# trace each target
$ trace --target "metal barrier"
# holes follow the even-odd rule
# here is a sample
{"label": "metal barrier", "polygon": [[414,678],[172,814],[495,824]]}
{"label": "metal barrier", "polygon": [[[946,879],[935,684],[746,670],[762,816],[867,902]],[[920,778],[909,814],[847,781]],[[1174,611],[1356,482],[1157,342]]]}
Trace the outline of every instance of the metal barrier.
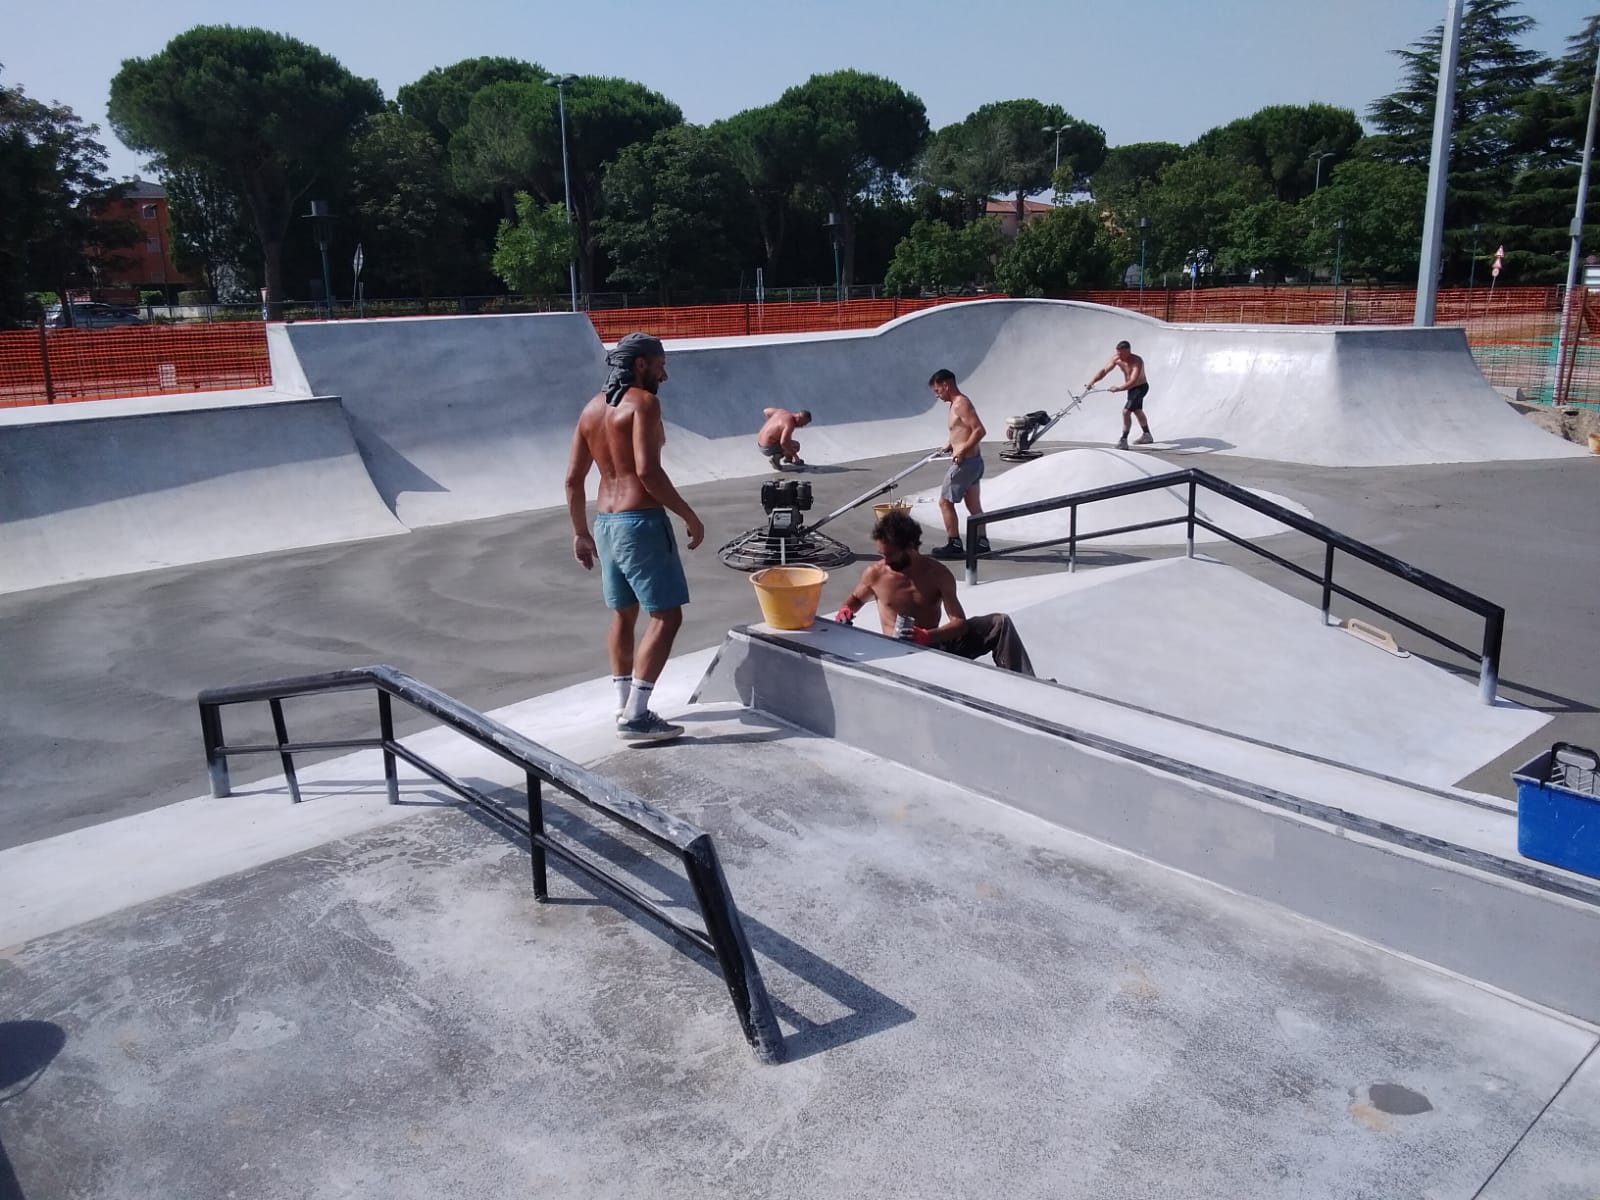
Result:
{"label": "metal barrier", "polygon": [[[381,749],[389,803],[399,803],[397,758],[453,790],[485,816],[529,840],[534,895],[539,902],[548,899],[546,856],[552,854],[713,957],[727,986],[745,1036],[761,1062],[782,1062],[783,1038],[710,835],[391,666],[375,665],[257,684],[209,689],[198,696],[203,741],[213,797],[230,795],[228,755],[278,753],[293,803],[301,800],[293,759],[296,753],[337,749]],[[551,837],[544,823],[543,788],[546,783],[680,859],[704,921],[704,930],[682,922],[656,902],[600,864]],[[417,754],[395,738],[391,699],[400,699],[526,772],[528,814],[525,820]],[[282,702],[292,697],[371,688],[377,692],[379,738],[290,742]],[[276,738],[273,744],[229,746],[224,741],[221,709],[227,705],[268,701]]]}
{"label": "metal barrier", "polygon": [[[1068,570],[1074,572],[1079,542],[1182,524],[1186,526],[1186,555],[1194,558],[1195,528],[1202,528],[1284,567],[1321,588],[1321,613],[1324,624],[1329,622],[1332,595],[1336,594],[1361,605],[1449,649],[1479,663],[1479,692],[1484,703],[1494,705],[1498,684],[1504,625],[1504,609],[1451,583],[1200,469],[1192,468],[973,515],[967,518],[966,549],[966,583],[976,585],[978,560],[1061,545],[1068,547]],[[1484,618],[1482,650],[1477,653],[1333,581],[1336,550],[1364,562]],[[1201,487],[1324,543],[1323,569],[1320,575],[1227,530],[1197,512],[1196,495]],[[1187,485],[1187,513],[1079,535],[1078,511],[1081,506],[1124,496]],[[977,546],[991,524],[1069,508],[1069,535],[980,553]]]}

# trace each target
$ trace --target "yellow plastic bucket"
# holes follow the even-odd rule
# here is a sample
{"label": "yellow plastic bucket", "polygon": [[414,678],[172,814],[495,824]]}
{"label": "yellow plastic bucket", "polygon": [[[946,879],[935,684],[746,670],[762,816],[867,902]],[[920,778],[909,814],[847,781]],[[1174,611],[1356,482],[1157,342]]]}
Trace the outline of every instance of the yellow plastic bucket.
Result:
{"label": "yellow plastic bucket", "polygon": [[751,575],[765,623],[778,630],[799,630],[809,628],[814,621],[824,585],[829,577],[828,573],[814,566],[768,567]]}
{"label": "yellow plastic bucket", "polygon": [[875,504],[873,509],[875,520],[882,520],[892,512],[897,511],[910,513],[911,505],[905,501]]}

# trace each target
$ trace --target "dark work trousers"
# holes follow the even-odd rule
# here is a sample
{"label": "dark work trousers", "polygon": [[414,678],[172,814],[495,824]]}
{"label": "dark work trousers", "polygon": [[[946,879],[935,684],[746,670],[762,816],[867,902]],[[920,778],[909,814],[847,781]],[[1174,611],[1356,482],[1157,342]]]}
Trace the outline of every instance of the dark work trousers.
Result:
{"label": "dark work trousers", "polygon": [[954,640],[941,644],[937,648],[974,661],[985,654],[992,654],[994,663],[1001,668],[1033,677],[1034,672],[1029,656],[1010,618],[1002,613],[968,617],[961,635]]}

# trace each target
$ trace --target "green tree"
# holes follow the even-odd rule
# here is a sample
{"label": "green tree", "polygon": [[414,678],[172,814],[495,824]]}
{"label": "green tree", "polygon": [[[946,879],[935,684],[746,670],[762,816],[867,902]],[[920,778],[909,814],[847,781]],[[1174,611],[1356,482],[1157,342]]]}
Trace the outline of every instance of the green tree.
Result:
{"label": "green tree", "polygon": [[471,99],[484,87],[501,82],[540,83],[547,74],[538,64],[507,57],[486,56],[462,60],[445,67],[434,68],[417,80],[400,88],[396,96],[401,113],[421,123],[441,146],[448,146],[451,137],[466,123]]}
{"label": "green tree", "polygon": [[173,167],[196,167],[226,181],[246,201],[262,251],[265,283],[274,304],[282,299],[282,248],[299,201],[315,186],[336,187],[345,169],[351,138],[363,119],[383,107],[376,83],[355,77],[328,54],[293,38],[258,29],[200,25],[172,39],[162,51],[148,58],[126,60],[111,84],[109,112],[113,128],[129,147],[154,154]]}
{"label": "green tree", "polygon": [[1270,278],[1281,279],[1296,272],[1303,264],[1307,225],[1307,211],[1298,206],[1275,199],[1265,199],[1237,210],[1230,216],[1226,237],[1228,258],[1223,265],[1225,270],[1240,272],[1261,268]]}
{"label": "green tree", "polygon": [[[87,279],[92,266],[134,240],[133,230],[124,223],[95,220],[92,202],[117,194],[115,185],[105,177],[105,148],[94,138],[98,127],[83,123],[70,107],[44,104],[27,96],[20,86],[0,87],[0,326],[27,318],[27,290],[53,290],[64,298],[70,286]],[[71,305],[65,305],[63,318],[71,324]]]}
{"label": "green tree", "polygon": [[492,268],[511,291],[526,294],[541,294],[561,290],[567,282],[569,266],[576,251],[576,242],[563,205],[540,203],[525,191],[516,196],[517,222],[502,222],[496,241]]}
{"label": "green tree", "polygon": [[739,257],[728,224],[744,209],[741,178],[720,140],[701,127],[682,125],[662,130],[647,142],[624,148],[603,173],[604,216],[599,219],[597,236],[615,263],[612,278],[635,287],[656,289],[666,304],[675,289],[725,281],[737,268]]}
{"label": "green tree", "polygon": [[779,276],[779,265],[796,191],[802,179],[802,158],[807,123],[798,112],[778,104],[745,110],[712,125],[710,131],[722,141],[729,159],[737,171],[749,206],[755,218],[765,258],[765,268],[769,283],[775,283]]}
{"label": "green tree", "polygon": [[1303,105],[1273,105],[1201,135],[1192,148],[1197,152],[1255,167],[1268,179],[1278,200],[1292,203],[1312,193],[1317,183],[1317,156],[1328,153],[1332,160],[1322,160],[1322,178],[1326,179],[1333,166],[1347,158],[1364,133],[1353,111],[1321,103]]}
{"label": "green tree", "polygon": [[[468,121],[451,140],[450,151],[456,179],[463,186],[504,196],[523,189],[549,203],[565,200],[558,89],[548,85],[502,82],[483,88],[470,100]],[[580,75],[565,86],[565,108],[571,192],[577,234],[580,288],[592,292],[598,279],[596,224],[603,208],[603,169],[625,147],[649,140],[657,131],[680,124],[683,116],[677,106],[658,93],[630,80]]]}
{"label": "green tree", "polygon": [[1113,281],[1114,248],[1093,204],[1061,205],[1043,217],[1027,223],[1005,249],[995,272],[996,281],[1008,294],[1019,296],[1038,296],[1107,286]]}
{"label": "green tree", "polygon": [[[364,232],[376,235],[382,247],[410,266],[410,271],[392,273],[402,279],[413,273],[421,297],[430,297],[438,252],[454,250],[463,221],[452,194],[444,151],[422,122],[396,112],[383,112],[372,118],[353,146],[352,198]],[[368,248],[368,260],[376,258]]]}
{"label": "green tree", "polygon": [[[1546,72],[1547,62],[1519,41],[1535,25],[1532,18],[1519,12],[1519,0],[1466,0],[1462,21],[1445,216],[1447,250],[1443,266],[1460,270],[1467,260],[1461,252],[1475,223],[1497,237],[1505,238],[1506,204],[1519,171],[1537,160],[1537,153],[1531,153],[1525,116],[1529,93]],[[1378,160],[1426,168],[1429,161],[1443,31],[1440,26],[1397,53],[1403,64],[1402,84],[1396,91],[1373,102],[1367,111],[1378,132],[1363,142],[1363,149]],[[1508,245],[1508,259],[1528,253],[1522,246]]]}
{"label": "green tree", "polygon": [[1339,165],[1322,189],[1303,203],[1307,211],[1306,260],[1331,270],[1340,238],[1337,220],[1343,219],[1341,275],[1381,280],[1415,279],[1427,185],[1426,170],[1417,166],[1357,159]]}
{"label": "green tree", "polygon": [[983,202],[995,195],[1012,195],[1019,224],[1024,218],[1026,197],[1041,191],[1051,184],[1056,165],[1057,134],[1044,131],[1046,127],[1064,127],[1059,137],[1062,166],[1071,181],[1065,191],[1084,184],[1106,157],[1104,131],[1069,115],[1061,106],[1030,99],[1019,99],[983,105],[960,122],[941,129],[930,143],[924,158],[923,174],[933,183],[969,199],[975,215],[983,210]]}
{"label": "green tree", "polygon": [[1179,270],[1194,252],[1208,249],[1218,263],[1231,260],[1231,223],[1236,213],[1272,196],[1270,187],[1259,169],[1200,153],[1190,153],[1161,169],[1156,183],[1130,199],[1110,203],[1113,225],[1124,231],[1136,231],[1140,217],[1148,217],[1151,223],[1148,235],[1148,269],[1153,273]]}
{"label": "green tree", "polygon": [[929,135],[923,101],[886,78],[852,70],[814,76],[784,92],[778,104],[792,111],[800,121],[801,178],[823,195],[839,218],[842,243],[842,284],[849,288],[855,277],[855,229],[850,200],[865,193],[892,190],[913,163]]}
{"label": "green tree", "polygon": [[1108,150],[1101,164],[1091,175],[1089,187],[1096,200],[1106,200],[1114,196],[1128,196],[1154,184],[1162,169],[1183,156],[1184,149],[1176,143],[1162,142],[1125,144]]}
{"label": "green tree", "polygon": [[213,301],[236,299],[247,290],[252,274],[248,266],[257,244],[243,200],[225,181],[201,168],[160,166],[161,183],[167,192],[174,262],[182,271],[201,271]]}
{"label": "green tree", "polygon": [[914,223],[907,236],[898,243],[884,278],[884,290],[900,294],[917,292],[924,288],[950,289],[987,282],[1004,242],[997,218],[986,217],[957,229],[941,221],[924,219]]}

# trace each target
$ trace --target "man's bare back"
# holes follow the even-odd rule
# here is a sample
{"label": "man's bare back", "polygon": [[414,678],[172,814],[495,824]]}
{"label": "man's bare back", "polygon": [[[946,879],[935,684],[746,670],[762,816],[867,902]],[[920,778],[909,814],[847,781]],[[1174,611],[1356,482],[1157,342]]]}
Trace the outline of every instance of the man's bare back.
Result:
{"label": "man's bare back", "polygon": [[604,392],[595,395],[580,413],[576,435],[581,438],[600,476],[596,508],[601,513],[636,511],[664,507],[651,493],[639,477],[635,444],[641,439],[653,449],[657,460],[665,439],[658,397],[641,388],[633,387],[625,392],[616,406],[608,405]]}

